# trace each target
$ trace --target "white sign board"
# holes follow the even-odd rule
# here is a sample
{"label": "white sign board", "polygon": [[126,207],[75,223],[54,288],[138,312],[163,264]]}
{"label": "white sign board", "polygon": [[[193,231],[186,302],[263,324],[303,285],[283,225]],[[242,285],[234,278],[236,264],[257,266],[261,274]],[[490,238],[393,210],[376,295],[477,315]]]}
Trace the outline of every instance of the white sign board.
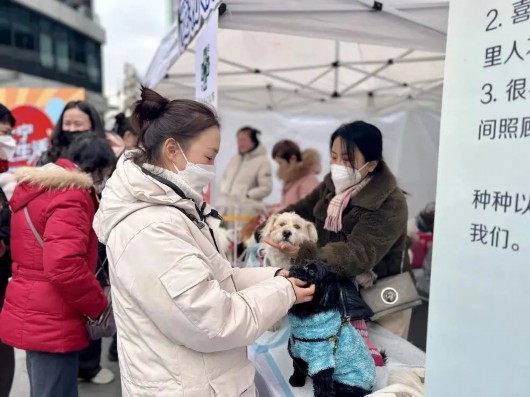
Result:
{"label": "white sign board", "polygon": [[203,27],[199,33],[195,45],[195,94],[196,100],[210,105],[217,109],[217,73],[218,55],[217,51],[218,17],[218,10],[214,10],[205,22]]}
{"label": "white sign board", "polygon": [[466,396],[497,397],[503,396],[521,397],[530,395],[530,298],[527,293],[530,283],[530,0],[460,0],[451,1],[441,128],[433,267],[428,331],[426,397]]}
{"label": "white sign board", "polygon": [[220,4],[220,0],[174,0],[173,6],[174,12],[178,14],[178,18],[169,31],[163,38],[155,53],[146,73],[143,79],[143,85],[153,88],[165,77],[170,68],[178,59],[185,50],[210,14],[217,9]]}
{"label": "white sign board", "polygon": [[187,47],[209,16],[220,5],[220,0],[178,0],[178,19],[179,23],[180,45],[183,50]]}

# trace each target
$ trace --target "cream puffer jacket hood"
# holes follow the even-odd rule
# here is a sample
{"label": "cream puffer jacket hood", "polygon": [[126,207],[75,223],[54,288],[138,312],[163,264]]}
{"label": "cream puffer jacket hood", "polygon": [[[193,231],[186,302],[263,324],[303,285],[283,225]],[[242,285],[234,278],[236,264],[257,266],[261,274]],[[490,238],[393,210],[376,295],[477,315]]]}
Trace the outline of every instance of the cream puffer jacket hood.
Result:
{"label": "cream puffer jacket hood", "polygon": [[[246,347],[286,314],[295,301],[294,291],[289,281],[282,277],[274,277],[275,268],[233,269],[225,257],[217,252],[210,230],[203,222],[197,208],[202,208],[201,198],[179,178],[178,174],[149,165],[142,166],[147,170],[178,186],[186,197],[182,197],[169,187],[143,172],[126,154],[120,160],[116,170],[104,189],[100,207],[94,222],[94,228],[100,240],[107,245],[111,283],[113,287],[113,303],[118,331],[118,344],[123,396],[255,396],[254,369],[246,354]],[[203,212],[207,215],[211,210],[206,207]],[[211,223],[213,218],[207,216],[207,222]]]}

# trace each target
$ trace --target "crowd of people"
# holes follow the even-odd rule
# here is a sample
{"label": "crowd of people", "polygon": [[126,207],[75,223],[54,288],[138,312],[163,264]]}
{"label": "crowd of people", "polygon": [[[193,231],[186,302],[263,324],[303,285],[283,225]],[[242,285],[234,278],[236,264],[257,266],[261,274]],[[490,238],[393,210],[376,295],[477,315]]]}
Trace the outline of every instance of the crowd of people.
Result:
{"label": "crowd of people", "polygon": [[[50,148],[39,158],[38,168],[28,167],[17,170],[13,177],[2,178],[0,226],[2,244],[0,264],[0,362],[0,396],[8,396],[14,373],[14,347],[27,351],[27,367],[33,395],[75,395],[78,379],[104,385],[113,381],[115,376],[109,369],[101,367],[101,340],[88,341],[85,328],[86,317],[97,318],[108,303],[101,290],[106,281],[103,277],[96,279],[96,270],[106,265],[106,248],[99,243],[92,229],[92,222],[105,182],[114,170],[117,157],[126,149],[136,146],[136,137],[123,114],[117,116],[113,131],[105,131],[100,116],[92,105],[84,101],[73,101],[66,105],[50,137]],[[16,121],[9,109],[0,104],[0,172],[7,173],[9,160],[17,144],[11,134]],[[115,337],[108,353],[110,361],[118,361]]]}
{"label": "crowd of people", "polygon": [[253,127],[246,126],[241,128],[237,133],[237,142],[238,152],[230,161],[223,174],[219,189],[220,196],[225,199],[239,201],[243,198],[257,202],[262,202],[273,191],[273,180],[271,160],[277,163],[278,167],[277,177],[283,182],[281,202],[268,207],[269,212],[277,212],[289,205],[299,201],[311,192],[319,183],[317,176],[321,171],[320,155],[316,149],[301,150],[298,144],[291,140],[282,140],[276,143],[272,149],[270,160],[267,151],[260,141],[261,132]]}
{"label": "crowd of people", "polygon": [[[85,100],[67,103],[50,138],[50,148],[41,156],[38,167],[19,168],[15,173],[16,187],[9,196],[0,190],[0,395],[8,396],[14,372],[14,348],[25,350],[32,397],[78,396],[78,379],[101,384],[112,382],[115,374],[101,366],[101,340],[89,340],[86,328],[87,319],[98,320],[111,304],[103,291],[108,279],[100,275],[109,273],[112,286],[112,307],[117,329],[108,354],[111,361],[119,361],[124,395],[143,395],[226,396],[255,396],[254,369],[245,348],[286,315],[291,306],[310,301],[316,288],[290,276],[289,271],[269,267],[233,268],[220,249],[215,236],[223,217],[203,199],[202,190],[216,179],[214,163],[220,147],[220,124],[213,109],[192,100],[168,100],[152,90],[144,88],[130,118],[118,114],[113,131],[106,131],[96,110]],[[237,132],[238,151],[223,174],[219,192],[223,197],[261,201],[272,192],[272,160],[278,164],[278,178],[283,182],[281,202],[268,208],[270,212],[293,212],[315,225],[319,242],[297,246],[286,244],[276,247],[297,257],[297,262],[319,259],[349,280],[358,294],[380,280],[410,271],[407,250],[407,198],[384,160],[382,133],[377,127],[359,120],[342,126],[330,135],[331,172],[320,183],[317,177],[322,168],[318,150],[302,149],[290,139],[277,142],[268,156],[257,129],[246,125]],[[9,110],[0,104],[0,172],[8,172],[8,161],[16,144],[10,133],[16,122]],[[406,309],[376,320],[384,327],[406,339],[412,310]],[[352,324],[364,339],[377,365],[385,365],[382,356],[370,339],[365,318],[352,318]],[[433,215],[426,210],[417,224],[432,233]]]}

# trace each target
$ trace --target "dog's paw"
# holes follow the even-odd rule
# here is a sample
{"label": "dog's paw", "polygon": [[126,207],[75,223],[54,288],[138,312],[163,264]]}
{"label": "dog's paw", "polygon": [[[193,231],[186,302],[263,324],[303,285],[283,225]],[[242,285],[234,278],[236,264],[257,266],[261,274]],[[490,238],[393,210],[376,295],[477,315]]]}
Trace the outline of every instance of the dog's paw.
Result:
{"label": "dog's paw", "polygon": [[305,385],[306,381],[306,380],[305,376],[300,376],[296,374],[294,374],[289,378],[289,382],[291,386],[296,387],[302,387]]}

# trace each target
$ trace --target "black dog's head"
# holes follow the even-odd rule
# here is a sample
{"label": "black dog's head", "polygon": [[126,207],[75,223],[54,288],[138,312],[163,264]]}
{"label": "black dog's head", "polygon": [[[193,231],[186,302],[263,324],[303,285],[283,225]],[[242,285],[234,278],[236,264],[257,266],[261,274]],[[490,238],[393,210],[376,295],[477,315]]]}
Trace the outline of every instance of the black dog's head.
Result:
{"label": "black dog's head", "polygon": [[307,282],[307,286],[315,284],[315,293],[312,302],[294,305],[289,312],[299,317],[307,317],[325,311],[335,309],[346,315],[356,318],[362,318],[367,319],[373,316],[373,313],[369,306],[364,302],[357,288],[351,280],[335,272],[330,266],[325,263],[317,261],[308,261],[303,264],[298,264],[289,268],[290,276],[295,277],[303,281]]}
{"label": "black dog's head", "polygon": [[295,315],[301,317],[307,317],[320,312],[335,309],[342,310],[342,306],[340,296],[340,284],[338,274],[323,262],[312,261],[303,264],[292,266],[289,271],[291,276],[307,282],[307,286],[315,284],[315,293],[312,302],[295,305],[291,308],[290,312]]}

